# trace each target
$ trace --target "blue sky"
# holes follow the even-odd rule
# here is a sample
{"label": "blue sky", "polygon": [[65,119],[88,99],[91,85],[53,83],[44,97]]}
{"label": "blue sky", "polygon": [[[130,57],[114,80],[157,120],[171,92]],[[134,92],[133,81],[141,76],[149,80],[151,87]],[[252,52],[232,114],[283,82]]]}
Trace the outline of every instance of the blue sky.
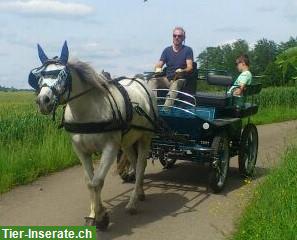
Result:
{"label": "blue sky", "polygon": [[48,55],[52,57],[59,54],[64,40],[68,41],[71,57],[89,62],[99,71],[103,69],[114,75],[130,75],[150,70],[158,59],[164,47],[171,44],[172,30],[175,25],[182,26],[186,29],[187,35],[186,44],[192,47],[196,57],[206,46],[215,46],[219,44],[229,43],[239,38],[247,40],[251,45],[260,38],[266,38],[277,41],[286,41],[291,36],[296,36],[297,16],[297,0],[250,0],[246,1],[226,0],[149,0],[145,2],[141,0],[100,0],[96,1],[86,0],[63,1],[59,0],[0,0],[0,85],[9,87],[28,88],[27,79],[28,73],[32,68],[40,65],[37,55],[36,43],[40,43]]}

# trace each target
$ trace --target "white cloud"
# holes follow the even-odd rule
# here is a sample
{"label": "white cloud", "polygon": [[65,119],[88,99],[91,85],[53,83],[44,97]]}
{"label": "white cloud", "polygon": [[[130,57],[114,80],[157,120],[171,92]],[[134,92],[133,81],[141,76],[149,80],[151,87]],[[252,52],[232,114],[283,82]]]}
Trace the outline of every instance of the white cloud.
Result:
{"label": "white cloud", "polygon": [[79,3],[64,2],[56,0],[19,0],[15,1],[0,1],[0,11],[4,12],[26,14],[36,14],[40,15],[44,14],[57,15],[79,15],[81,16],[90,14],[94,9],[90,6],[85,4]]}

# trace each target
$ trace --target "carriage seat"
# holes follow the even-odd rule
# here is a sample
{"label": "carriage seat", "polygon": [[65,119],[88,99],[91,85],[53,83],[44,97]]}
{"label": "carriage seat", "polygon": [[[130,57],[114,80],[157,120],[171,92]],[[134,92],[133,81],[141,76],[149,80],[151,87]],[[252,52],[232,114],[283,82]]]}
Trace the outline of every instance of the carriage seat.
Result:
{"label": "carriage seat", "polygon": [[228,106],[229,106],[232,101],[232,97],[227,95],[224,93],[216,93],[200,92],[196,92],[195,97],[198,105],[200,106],[204,106],[220,108],[224,108]]}
{"label": "carriage seat", "polygon": [[[225,92],[223,93],[196,92],[195,98],[196,98],[198,105],[203,106],[207,106],[219,108],[224,108],[231,105],[232,100],[232,96],[227,95]],[[223,75],[219,75],[208,73],[206,79],[206,80],[209,85],[220,86],[228,88],[228,87],[232,86],[233,82],[233,78],[230,76]]]}
{"label": "carriage seat", "polygon": [[234,81],[232,77],[233,76],[224,75],[220,75],[209,73],[208,72],[206,79],[207,83],[210,85],[226,87],[230,87],[232,86]]}

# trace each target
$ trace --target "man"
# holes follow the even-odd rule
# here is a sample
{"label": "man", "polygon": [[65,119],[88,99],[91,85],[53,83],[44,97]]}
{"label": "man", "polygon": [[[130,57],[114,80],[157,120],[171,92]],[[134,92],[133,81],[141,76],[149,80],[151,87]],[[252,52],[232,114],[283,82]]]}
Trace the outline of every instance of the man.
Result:
{"label": "man", "polygon": [[[181,27],[175,27],[173,31],[173,45],[165,48],[161,56],[159,62],[155,66],[155,72],[158,73],[162,72],[163,65],[166,65],[166,77],[154,78],[149,81],[150,86],[155,89],[160,88],[168,88],[171,90],[181,90],[185,86],[186,82],[186,78],[193,70],[193,53],[192,49],[184,44],[185,38],[185,30]],[[167,106],[172,106],[177,95],[176,92],[169,91],[165,104]]]}
{"label": "man", "polygon": [[252,75],[250,71],[249,70],[249,65],[250,65],[248,56],[246,55],[240,55],[236,60],[236,65],[239,72],[241,72],[241,73],[233,84],[233,85],[228,91],[228,93],[233,95],[236,96],[241,96],[243,93],[247,85],[250,85],[252,81]]}

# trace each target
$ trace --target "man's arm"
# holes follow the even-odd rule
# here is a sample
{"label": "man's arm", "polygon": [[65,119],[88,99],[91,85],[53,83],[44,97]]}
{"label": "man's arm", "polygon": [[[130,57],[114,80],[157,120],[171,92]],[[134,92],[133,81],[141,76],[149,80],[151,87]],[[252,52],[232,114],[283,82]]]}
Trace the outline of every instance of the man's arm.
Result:
{"label": "man's arm", "polygon": [[182,69],[180,68],[176,70],[177,75],[178,74],[182,74],[184,73],[188,74],[186,73],[191,73],[193,69],[193,60],[189,59],[187,60],[186,61],[186,68]]}
{"label": "man's arm", "polygon": [[155,66],[155,71],[158,69],[162,69],[165,63],[163,62],[165,61],[160,60],[159,61]]}
{"label": "man's arm", "polygon": [[183,70],[187,73],[189,73],[193,71],[193,60],[191,59],[187,59],[186,62],[187,67]]}

